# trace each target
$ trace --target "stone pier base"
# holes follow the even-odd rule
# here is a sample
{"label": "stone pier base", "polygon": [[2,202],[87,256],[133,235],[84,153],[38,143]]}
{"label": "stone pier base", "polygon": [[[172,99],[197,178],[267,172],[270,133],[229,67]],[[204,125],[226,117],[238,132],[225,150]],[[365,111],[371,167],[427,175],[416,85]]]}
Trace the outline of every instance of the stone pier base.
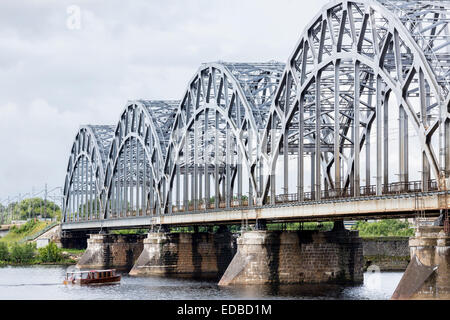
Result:
{"label": "stone pier base", "polygon": [[218,233],[149,233],[147,239],[144,240],[144,249],[129,274],[133,276],[165,276],[200,279],[220,279],[232,259],[234,254],[232,234],[227,231]]}
{"label": "stone pier base", "polygon": [[284,232],[278,231],[252,231],[243,233],[237,241],[237,252],[218,285],[249,284],[269,284],[330,283],[363,283],[363,257],[362,242],[357,231],[350,231],[342,229],[327,232],[313,231]]}
{"label": "stone pier base", "polygon": [[114,268],[123,271],[127,271],[131,269],[134,263],[141,253],[143,248],[143,240],[146,235],[127,235],[105,234],[91,234],[87,242],[87,248],[85,252],[78,262],[77,267],[83,269],[97,269]]}
{"label": "stone pier base", "polygon": [[410,238],[409,245],[410,247],[411,261],[391,299],[450,299],[450,235],[444,233],[443,227],[435,226],[422,226],[417,228],[415,237]]}

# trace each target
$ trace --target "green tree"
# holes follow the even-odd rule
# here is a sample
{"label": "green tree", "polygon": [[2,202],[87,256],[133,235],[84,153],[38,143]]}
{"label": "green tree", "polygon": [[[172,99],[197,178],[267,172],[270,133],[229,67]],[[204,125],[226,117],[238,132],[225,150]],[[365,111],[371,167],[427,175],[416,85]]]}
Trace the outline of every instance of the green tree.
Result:
{"label": "green tree", "polygon": [[24,220],[37,217],[39,216],[43,218],[55,218],[59,219],[61,215],[60,207],[51,201],[40,198],[28,198],[18,202],[11,203],[8,207],[12,212],[14,219],[20,219]]}
{"label": "green tree", "polygon": [[40,261],[45,262],[60,262],[63,258],[61,251],[61,249],[59,249],[55,243],[51,242],[45,247],[41,248],[38,249],[39,254],[38,256]]}
{"label": "green tree", "polygon": [[34,220],[29,220],[24,224],[18,227],[16,226],[15,225],[10,228],[10,232],[12,233],[21,234],[26,233],[33,229],[36,225],[37,223],[39,223]]}
{"label": "green tree", "polygon": [[396,219],[387,219],[374,222],[358,221],[356,225],[352,228],[359,231],[360,235],[368,237],[373,236],[414,236],[414,229],[410,226],[408,222],[404,222]]}
{"label": "green tree", "polygon": [[9,257],[9,253],[8,248],[6,243],[0,243],[0,261],[7,261]]}
{"label": "green tree", "polygon": [[34,259],[36,252],[36,244],[34,243],[30,243],[20,244],[14,243],[11,248],[9,259],[11,261],[17,263],[23,263],[32,261]]}

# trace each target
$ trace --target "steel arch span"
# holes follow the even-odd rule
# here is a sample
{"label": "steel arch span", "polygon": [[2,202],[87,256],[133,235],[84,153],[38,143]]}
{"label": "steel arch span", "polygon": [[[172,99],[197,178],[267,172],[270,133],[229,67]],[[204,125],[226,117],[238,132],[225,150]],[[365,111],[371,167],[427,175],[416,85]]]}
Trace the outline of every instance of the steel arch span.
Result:
{"label": "steel arch span", "polygon": [[88,125],[81,127],[77,134],[71,150],[67,170],[64,187],[63,218],[63,222],[74,221],[100,219],[103,215],[104,209],[101,202],[105,179],[105,169],[107,162],[109,149],[114,135],[114,126],[99,125],[99,126]]}
{"label": "steel arch span", "polygon": [[[259,189],[257,185],[259,180],[257,167],[260,141],[260,130],[265,126],[267,115],[283,69],[285,65],[275,61],[266,63],[212,63],[202,65],[189,83],[177,113],[165,162],[165,171],[167,175],[168,187],[165,203],[166,212],[205,210],[213,208],[229,208],[233,206],[252,205]],[[244,183],[247,187],[244,191]]]}
{"label": "steel arch span", "polygon": [[[381,197],[395,193],[422,192],[446,190],[450,173],[450,1],[358,0],[352,1],[330,1],[305,28],[286,64],[273,61],[265,63],[235,63],[219,62],[202,64],[189,82],[180,101],[156,101],[138,100],[127,103],[117,125],[102,136],[91,126],[82,127],[76,138],[69,161],[65,186],[64,221],[105,219],[112,220],[134,217],[156,216],[264,207],[286,202],[298,203],[348,197]],[[91,193],[100,211],[85,209],[82,204],[89,203]]]}
{"label": "steel arch span", "polygon": [[[276,181],[276,171],[282,171],[282,194],[289,194],[290,156],[295,158],[297,173],[297,188],[293,197],[300,201],[306,198],[319,200],[323,197],[350,195],[355,196],[374,194],[380,195],[390,191],[391,174],[398,174],[399,189],[409,189],[409,160],[413,154],[422,160],[422,190],[429,190],[431,178],[439,179],[442,172],[448,172],[449,166],[448,155],[449,146],[448,119],[448,58],[450,37],[448,31],[449,1],[334,1],[327,5],[306,28],[289,60],[270,112],[269,120],[263,138],[263,161],[268,158],[262,203],[275,203],[278,192]],[[389,128],[392,124],[392,114],[398,114],[398,150],[394,151],[390,144],[392,133]],[[415,146],[408,146],[412,131],[417,137]],[[394,170],[390,156],[397,153],[398,163]],[[306,165],[310,166],[309,182],[305,179]],[[365,185],[361,186],[363,170],[365,177]],[[372,132],[376,140],[371,144]],[[371,183],[375,177],[375,188]]]}
{"label": "steel arch span", "polygon": [[123,111],[116,129],[109,154],[109,158],[105,176],[105,193],[104,206],[106,210],[106,218],[115,218],[155,214],[160,213],[161,205],[165,190],[165,178],[163,171],[166,150],[168,146],[176,109],[180,101],[157,101],[137,100],[129,103]]}

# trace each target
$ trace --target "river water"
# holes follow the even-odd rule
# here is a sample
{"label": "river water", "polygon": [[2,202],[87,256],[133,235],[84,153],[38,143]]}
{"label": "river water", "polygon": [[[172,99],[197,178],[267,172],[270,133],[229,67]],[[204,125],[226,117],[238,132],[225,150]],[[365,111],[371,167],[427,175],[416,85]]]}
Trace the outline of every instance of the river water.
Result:
{"label": "river water", "polygon": [[385,300],[390,298],[401,278],[403,272],[364,273],[364,284],[356,286],[318,285],[251,286],[235,287],[220,287],[214,282],[153,277],[149,278],[136,278],[123,274],[121,284],[101,286],[66,286],[62,284],[67,267],[61,266],[40,266],[18,267],[7,266],[0,268],[0,300],[10,299],[15,300],[126,300],[202,300],[279,299],[331,299],[354,300]]}

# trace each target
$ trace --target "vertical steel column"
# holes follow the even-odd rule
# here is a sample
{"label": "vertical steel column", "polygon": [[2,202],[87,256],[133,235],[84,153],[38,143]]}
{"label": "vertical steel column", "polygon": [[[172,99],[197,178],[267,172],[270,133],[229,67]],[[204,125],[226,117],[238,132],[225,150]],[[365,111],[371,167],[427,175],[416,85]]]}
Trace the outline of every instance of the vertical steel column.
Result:
{"label": "vertical steel column", "polygon": [[313,150],[310,154],[310,165],[311,167],[310,172],[311,188],[310,186],[311,194],[311,200],[315,200],[316,198],[316,184],[315,180],[316,174],[315,175],[316,169],[315,171],[316,163],[316,158],[315,154],[316,154]]}
{"label": "vertical steel column", "polygon": [[320,96],[321,92],[320,88],[321,78],[321,71],[318,71],[316,75],[315,94],[315,155],[315,170],[310,173],[315,176],[315,200],[321,200],[321,169],[320,167],[321,153],[321,101]]}
{"label": "vertical steel column", "polygon": [[124,168],[123,177],[124,187],[123,185],[124,193],[124,197],[123,202],[124,208],[123,217],[124,217],[128,216],[128,211],[129,205],[128,200],[128,196],[129,170],[129,162],[128,158],[129,154],[128,148],[129,150],[129,145],[131,141],[129,140],[124,146],[123,158],[124,160]]}
{"label": "vertical steel column", "polygon": [[[284,186],[283,194],[289,194],[289,151],[288,147],[289,129],[289,125],[287,122],[283,134],[283,154],[284,162],[283,166],[284,174],[283,180]],[[284,109],[285,121],[286,123],[287,116],[290,110],[290,104],[291,86],[292,80],[291,75],[292,74],[288,73],[286,81],[286,85],[285,104]]]}
{"label": "vertical steel column", "polygon": [[354,196],[357,197],[360,195],[360,98],[361,94],[360,77],[360,63],[357,59],[354,66],[355,70],[354,79],[354,110],[353,133],[353,144],[354,166]]}
{"label": "vertical steel column", "polygon": [[184,169],[183,190],[184,211],[189,211],[189,202],[188,197],[189,199],[188,190],[188,176],[189,176],[188,172],[189,160],[189,142],[188,144],[189,136],[189,132],[186,132],[186,134],[184,142]]}
{"label": "vertical steel column", "polygon": [[230,146],[229,151],[229,166],[230,170],[229,185],[230,205],[231,206],[234,200],[234,191],[235,186],[233,182],[235,182],[236,180],[233,181],[233,176],[234,178],[237,173],[236,171],[238,166],[234,166],[235,162],[234,156],[235,150],[235,142],[234,135],[230,134],[229,133],[230,139],[230,143],[229,141]]}
{"label": "vertical steel column", "polygon": [[[275,204],[276,190],[276,178],[275,173],[273,168],[270,168],[270,204]],[[270,133],[271,139],[271,153],[272,155],[278,152],[274,149],[276,149],[276,129],[275,118],[274,113],[270,119],[271,127],[271,135]]]}
{"label": "vertical steel column", "polygon": [[113,196],[112,199],[113,199],[115,203],[114,208],[114,217],[118,217],[120,213],[120,183],[119,176],[117,168],[115,171],[116,171],[114,175],[114,172],[112,177],[113,185],[111,192]]}
{"label": "vertical steel column", "polygon": [[85,220],[85,176],[85,158],[84,155],[81,159],[81,170],[80,183],[81,181],[80,189],[80,193],[81,201],[80,199],[81,209],[81,219],[84,220]]}
{"label": "vertical steel column", "polygon": [[383,115],[384,121],[383,125],[384,133],[383,131],[384,136],[383,140],[384,148],[383,160],[384,176],[384,184],[385,190],[386,192],[388,187],[389,181],[389,103],[390,91],[389,91],[385,93],[384,104]]}
{"label": "vertical steel column", "polygon": [[137,139],[135,138],[130,138],[130,151],[129,155],[130,157],[129,162],[130,168],[129,172],[130,200],[130,209],[129,215],[133,217],[134,205],[134,194],[135,182],[134,180],[136,171],[135,164],[133,157],[137,157],[136,151],[137,143]]}
{"label": "vertical steel column", "polygon": [[[194,141],[193,140],[191,144],[190,142],[190,154],[192,154],[192,162],[191,181],[190,189],[191,197],[191,203],[195,211],[196,193],[196,179],[195,172],[196,174],[195,165],[195,156],[196,150],[195,152],[196,145]],[[191,131],[189,131],[189,137],[191,137]],[[195,127],[195,120],[194,122],[194,129]],[[192,133],[192,137],[194,135],[193,131]]]}
{"label": "vertical steel column", "polygon": [[382,187],[382,163],[383,165],[382,158],[382,120],[383,122],[382,113],[382,104],[381,81],[381,77],[378,75],[376,75],[376,131],[377,129],[376,138],[376,157],[377,159],[376,164],[377,168],[376,170],[377,174],[376,183],[376,193],[379,197],[383,193]]}
{"label": "vertical steel column", "polygon": [[76,169],[74,170],[74,174],[72,178],[72,185],[71,190],[72,188],[71,197],[71,206],[72,208],[71,221],[73,221],[75,220],[76,212],[76,194],[75,189],[76,181],[75,177]]}
{"label": "vertical steel column", "polygon": [[408,117],[404,108],[403,105],[400,105],[399,112],[399,155],[400,167],[399,165],[400,171],[400,181],[402,184],[402,190],[406,190],[407,186],[406,184],[408,181]]}
{"label": "vertical steel column", "polygon": [[89,183],[89,161],[87,157],[86,156],[85,171],[85,187],[84,191],[85,205],[85,212],[84,219],[87,220],[88,220],[89,216],[89,200],[88,202],[89,194],[89,189],[88,191]]}
{"label": "vertical steel column", "polygon": [[[242,157],[243,159],[241,150],[237,144],[236,143],[237,155],[237,194],[239,206],[242,206]],[[237,123],[239,135],[237,139],[242,140],[242,127],[241,110],[240,99],[236,99],[237,113]]]}
{"label": "vertical steel column", "polygon": [[229,209],[231,204],[231,173],[230,175],[231,167],[231,152],[232,152],[230,144],[230,130],[228,120],[226,123],[226,140],[225,149],[226,147],[225,156],[225,160],[226,180],[225,182],[226,190],[225,194],[226,208]]}
{"label": "vertical steel column", "polygon": [[140,167],[139,169],[140,161],[140,152],[139,147],[140,143],[138,139],[136,139],[136,190],[136,216],[140,216],[141,211],[140,208],[139,194],[140,188]]}
{"label": "vertical steel column", "polygon": [[208,168],[209,170],[210,158],[210,153],[208,149],[209,137],[209,109],[205,108],[204,132],[204,151],[203,149],[204,157],[204,175],[205,183],[204,181],[205,187],[205,210],[209,208],[210,196],[210,174]]}
{"label": "vertical steel column", "polygon": [[217,110],[215,113],[215,208],[218,209],[219,207],[220,196],[219,191],[219,114]]}
{"label": "vertical steel column", "polygon": [[181,210],[180,197],[180,182],[181,184],[180,177],[180,162],[179,157],[176,161],[176,169],[175,167],[176,172],[175,175],[176,175],[175,179],[176,189],[176,203],[177,211],[179,211]]}
{"label": "vertical steel column", "polygon": [[336,60],[335,64],[334,85],[334,130],[334,154],[335,174],[334,172],[335,178],[335,184],[334,186],[336,190],[340,190],[342,188],[341,183],[341,170],[340,147],[340,60]]}
{"label": "vertical steel column", "polygon": [[[450,119],[446,118],[444,122],[444,132],[445,136],[444,143],[444,147],[445,167],[445,178],[447,179],[450,175]],[[445,187],[448,188],[448,187],[449,186]]]}
{"label": "vertical steel column", "polygon": [[116,197],[117,186],[116,179],[113,178],[112,180],[110,194],[109,193],[109,198],[111,202],[111,209],[110,216],[115,217],[117,216],[117,195]]}
{"label": "vertical steel column", "polygon": [[[253,188],[251,174],[252,176],[251,168],[248,174],[248,206],[251,207],[253,206],[254,202]],[[248,150],[248,160],[250,164],[253,162],[253,135],[252,130],[248,130],[248,142],[247,146]],[[263,175],[260,172],[260,180],[262,180],[261,176]],[[260,165],[263,161],[259,161]],[[264,202],[264,199],[261,200]],[[259,173],[254,173],[257,174]]]}
{"label": "vertical steel column", "polygon": [[[148,195],[149,193],[148,200],[148,204],[150,216],[155,214],[154,209],[155,206],[154,201],[154,180],[153,169],[152,171],[150,167],[149,169],[149,177],[148,182],[149,180],[149,184]],[[151,137],[150,142],[151,140],[151,145],[152,147],[153,145],[153,141]],[[149,162],[152,161],[150,157]],[[151,147],[150,150],[153,150],[153,148]]]}
{"label": "vertical steel column", "polygon": [[125,160],[124,159],[124,151],[122,148],[122,157],[121,157],[119,152],[118,157],[118,179],[119,191],[117,197],[118,195],[119,201],[119,211],[117,217],[121,217],[124,211],[124,183],[124,171],[125,169],[124,164]]}
{"label": "vertical steel column", "polygon": [[77,198],[76,202],[77,212],[77,217],[76,221],[80,221],[80,216],[82,216],[81,211],[80,188],[80,184],[82,183],[80,177],[81,179],[82,175],[80,175],[81,169],[81,163],[80,163],[76,174],[77,184],[77,188],[76,192]]}
{"label": "vertical steel column", "polygon": [[[425,83],[424,74],[421,68],[419,71],[419,92],[421,109],[421,121],[424,127],[424,128],[428,128],[427,109],[429,105],[429,95]],[[429,190],[430,170],[430,165],[426,156],[426,152],[422,152],[422,190],[425,192]]]}
{"label": "vertical steel column", "polygon": [[297,197],[299,201],[304,201],[304,97],[302,93],[298,102],[299,108],[298,120],[299,118],[298,131],[298,157],[297,159],[298,173],[297,177],[298,193]]}
{"label": "vertical steel column", "polygon": [[89,216],[89,220],[93,219],[92,218],[93,212],[93,195],[95,197],[95,193],[94,195],[92,194],[95,192],[95,188],[93,188],[93,184],[95,183],[93,180],[94,173],[93,172],[93,167],[91,163],[90,170],[90,180],[89,184],[90,188],[89,201],[89,209],[90,213]]}
{"label": "vertical steel column", "polygon": [[[199,149],[198,142],[198,123],[199,119],[194,119],[194,124],[193,122],[194,129],[193,136],[194,134],[193,145],[194,159],[193,164],[192,191],[192,195],[194,207],[194,211],[198,211],[198,190],[199,186],[198,179],[198,153]],[[200,91],[200,89],[197,90]]]}
{"label": "vertical steel column", "polygon": [[[142,214],[143,216],[147,216],[147,165],[148,161],[147,156],[145,150],[145,146],[143,149],[143,176],[142,191],[141,196]],[[144,140],[144,145],[148,142]],[[177,201],[177,205],[178,207],[178,203]]]}
{"label": "vertical steel column", "polygon": [[[371,109],[373,108],[373,94],[372,90],[368,89],[368,109],[366,115],[367,122],[366,127],[367,125],[365,137],[366,151],[366,189],[367,187],[366,193],[368,192],[371,185],[371,136],[372,126],[369,122],[369,118],[371,113]],[[369,86],[374,88],[374,84],[373,77],[369,77]]]}

